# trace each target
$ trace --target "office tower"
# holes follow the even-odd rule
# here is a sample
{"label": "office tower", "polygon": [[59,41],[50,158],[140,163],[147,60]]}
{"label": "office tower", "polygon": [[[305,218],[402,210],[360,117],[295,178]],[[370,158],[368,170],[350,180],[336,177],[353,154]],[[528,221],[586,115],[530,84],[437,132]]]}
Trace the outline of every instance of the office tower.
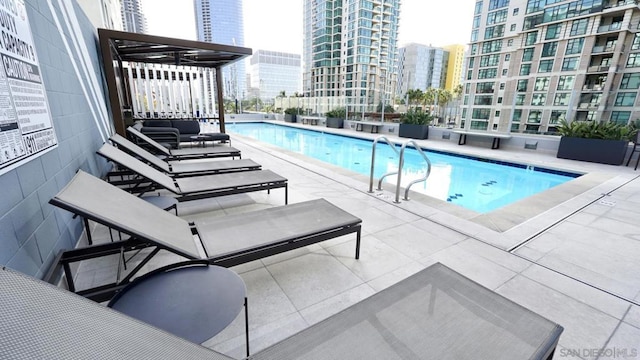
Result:
{"label": "office tower", "polygon": [[465,53],[465,46],[460,44],[456,44],[452,45],[444,46],[444,50],[448,52],[449,56],[448,57],[447,71],[446,76],[445,89],[452,92],[461,84],[463,78],[463,74]]}
{"label": "office tower", "polygon": [[625,124],[638,118],[640,113],[636,104],[640,78],[640,36],[637,31],[640,20],[640,8],[635,0],[577,0],[571,1],[545,0],[477,0],[474,14],[463,109],[465,128],[520,132],[543,133],[554,131],[560,120],[577,121],[611,121]]}
{"label": "office tower", "polygon": [[146,33],[147,29],[146,19],[143,13],[142,8],[142,0],[122,0],[122,6],[121,10],[122,14],[122,22],[124,31],[130,32],[141,33]]}
{"label": "office tower", "polygon": [[398,96],[405,96],[408,90],[414,89],[418,89],[423,91],[429,88],[444,88],[447,72],[449,53],[442,48],[434,47],[415,43],[411,43],[399,49],[399,74],[397,84],[397,92]]}
{"label": "office tower", "polygon": [[[244,47],[244,40],[243,3],[241,0],[194,0],[194,9],[197,32],[197,41]],[[246,82],[245,61],[239,61],[223,69],[223,75],[224,93],[226,97],[239,100],[247,96]]]}
{"label": "office tower", "polygon": [[283,91],[290,96],[297,92],[301,93],[301,55],[295,54],[263,50],[256,50],[250,59],[250,87],[257,90],[255,96],[259,97],[263,102],[272,103],[274,99]]}
{"label": "office tower", "polygon": [[397,43],[400,0],[305,0],[303,6],[304,25],[303,52],[303,94],[318,99],[317,112],[346,105],[350,112],[359,112],[375,111],[379,103],[390,104],[395,96],[397,65]]}

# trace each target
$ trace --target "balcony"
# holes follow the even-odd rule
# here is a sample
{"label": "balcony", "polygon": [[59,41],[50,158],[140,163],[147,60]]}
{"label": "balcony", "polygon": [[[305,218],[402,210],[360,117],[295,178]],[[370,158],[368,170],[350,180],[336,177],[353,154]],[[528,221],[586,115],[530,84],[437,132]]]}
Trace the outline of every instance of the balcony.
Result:
{"label": "balcony", "polygon": [[592,54],[604,53],[609,52],[614,52],[615,48],[615,44],[613,45],[605,46],[607,45],[594,46],[592,50]]}
{"label": "balcony", "polygon": [[620,31],[622,28],[622,22],[617,22],[607,25],[603,25],[598,27],[597,33],[611,32],[616,31]]}
{"label": "balcony", "polygon": [[603,84],[585,84],[582,89],[584,91],[592,91],[599,92],[603,91]]}
{"label": "balcony", "polygon": [[609,71],[612,67],[608,65],[598,65],[594,66],[589,66],[587,69],[587,73],[605,73]]}

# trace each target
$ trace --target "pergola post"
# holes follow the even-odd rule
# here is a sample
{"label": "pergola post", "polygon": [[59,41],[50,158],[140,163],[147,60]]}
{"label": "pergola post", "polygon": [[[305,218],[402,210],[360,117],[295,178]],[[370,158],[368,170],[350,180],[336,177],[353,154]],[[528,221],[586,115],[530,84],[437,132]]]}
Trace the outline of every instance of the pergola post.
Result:
{"label": "pergola post", "polygon": [[220,127],[220,133],[226,133],[225,125],[224,112],[223,80],[222,71],[221,67],[215,67],[216,75],[217,97],[218,108],[218,112]]}

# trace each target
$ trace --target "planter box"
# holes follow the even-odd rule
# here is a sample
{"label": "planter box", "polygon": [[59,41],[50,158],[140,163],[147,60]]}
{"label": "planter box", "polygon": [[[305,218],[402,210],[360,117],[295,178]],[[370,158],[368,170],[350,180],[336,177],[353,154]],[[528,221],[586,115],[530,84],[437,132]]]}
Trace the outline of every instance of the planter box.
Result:
{"label": "planter box", "polygon": [[560,141],[557,154],[557,158],[576,160],[600,163],[604,164],[619,165],[623,163],[626,153],[628,145],[628,141],[624,140],[613,140],[593,139],[570,137],[563,136]]}
{"label": "planter box", "polygon": [[296,115],[289,115],[285,114],[284,117],[284,121],[287,122],[292,123],[296,123],[297,121]]}
{"label": "planter box", "polygon": [[344,119],[340,118],[328,118],[330,117],[326,118],[326,127],[331,128],[343,128]]}
{"label": "planter box", "polygon": [[400,137],[416,139],[428,139],[429,125],[425,125],[403,124],[401,123],[399,126],[399,133],[398,133]]}

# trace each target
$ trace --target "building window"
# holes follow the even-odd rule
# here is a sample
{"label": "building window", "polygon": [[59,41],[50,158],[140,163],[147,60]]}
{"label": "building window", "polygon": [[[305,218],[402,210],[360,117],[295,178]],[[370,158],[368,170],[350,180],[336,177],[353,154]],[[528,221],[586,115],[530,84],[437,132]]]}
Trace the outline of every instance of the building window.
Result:
{"label": "building window", "polygon": [[525,42],[524,46],[529,46],[534,45],[537,39],[537,31],[533,31],[526,34]]}
{"label": "building window", "polygon": [[542,52],[541,57],[551,57],[556,55],[556,53],[558,42],[550,42],[545,44],[544,43]]}
{"label": "building window", "polygon": [[504,36],[504,27],[506,27],[502,24],[503,25],[498,25],[490,27],[485,28],[485,35],[484,39],[486,40],[500,37]]}
{"label": "building window", "polygon": [[526,92],[527,90],[528,80],[526,79],[520,79],[522,80],[518,80],[517,85],[516,91],[519,92]]}
{"label": "building window", "polygon": [[527,119],[527,123],[539,124],[541,122],[542,112],[543,111],[536,110],[534,111],[530,111]]}
{"label": "building window", "polygon": [[[501,111],[500,110],[496,110],[494,114],[494,118],[499,118],[501,113]],[[498,124],[494,124],[494,126],[496,125]]]}
{"label": "building window", "polygon": [[630,53],[626,65],[627,68],[640,67],[640,53]]}
{"label": "building window", "polygon": [[640,33],[636,33],[634,37],[633,42],[631,48],[631,50],[639,50],[640,48]]}
{"label": "building window", "polygon": [[477,55],[478,49],[478,44],[472,44],[471,47],[471,55]]}
{"label": "building window", "polygon": [[551,114],[549,122],[550,125],[557,124],[561,121],[566,120],[566,111],[559,111],[555,110],[551,112]]}
{"label": "building window", "polygon": [[507,42],[507,46],[509,47],[513,46],[513,39],[509,39]]}
{"label": "building window", "polygon": [[522,61],[524,62],[527,61],[532,61],[534,53],[534,48],[525,48],[523,51]]}
{"label": "building window", "polygon": [[555,96],[553,104],[555,106],[564,106],[568,105],[569,99],[569,93],[557,93]]}
{"label": "building window", "polygon": [[548,26],[546,31],[545,40],[547,40],[558,39],[560,35],[561,25],[561,24],[557,23],[559,24],[553,24]]}
{"label": "building window", "polygon": [[544,93],[534,93],[532,97],[531,104],[533,106],[544,106],[546,102],[546,94]]}
{"label": "building window", "polygon": [[573,71],[577,70],[578,66],[578,62],[579,58],[577,57],[573,57],[569,58],[564,58],[562,66],[561,71]]}
{"label": "building window", "polygon": [[584,42],[584,38],[576,38],[568,40],[566,49],[565,54],[566,55],[578,54],[582,52],[582,50]]}
{"label": "building window", "polygon": [[472,119],[476,119],[487,120],[489,119],[491,113],[491,109],[473,109],[472,112]]}
{"label": "building window", "polygon": [[573,89],[573,84],[575,79],[575,75],[562,75],[564,76],[560,76],[558,81],[557,90],[563,90],[568,91]]}
{"label": "building window", "polygon": [[546,0],[529,0],[527,3],[526,14],[528,14],[534,12],[542,11],[543,10],[545,5],[546,5]]}
{"label": "building window", "polygon": [[541,60],[539,64],[539,67],[538,72],[543,73],[552,71],[553,67],[554,60],[550,59],[546,60]]}
{"label": "building window", "polygon": [[494,93],[494,85],[496,85],[492,82],[484,82],[482,83],[478,83],[476,86],[476,93],[484,93],[482,94],[490,93]]}
{"label": "building window", "polygon": [[510,31],[516,31],[516,24],[511,24],[510,27]]}
{"label": "building window", "polygon": [[517,94],[516,97],[515,101],[515,105],[524,105],[526,94]]}
{"label": "building window", "polygon": [[621,92],[617,94],[614,105],[617,106],[632,106],[634,105],[637,94],[636,92]]}
{"label": "building window", "polygon": [[499,86],[500,91],[501,90],[504,90],[505,87],[505,83],[503,82],[501,82]]}
{"label": "building window", "polygon": [[522,64],[520,70],[519,75],[522,76],[526,76],[530,74],[531,66],[531,64]]}
{"label": "building window", "polygon": [[475,10],[474,14],[480,14],[482,10],[483,2],[481,1],[477,1],[475,5]]}
{"label": "building window", "polygon": [[629,121],[631,113],[630,111],[612,111],[610,121],[617,124],[623,125],[627,125]]}
{"label": "building window", "polygon": [[510,61],[510,58],[511,54],[505,54],[504,61],[506,62]]}
{"label": "building window", "polygon": [[588,23],[589,19],[587,18],[583,18],[585,19],[575,20],[572,22],[572,26],[570,32],[570,36],[584,35],[587,31]]}
{"label": "building window", "polygon": [[537,77],[534,86],[534,91],[546,91],[549,89],[549,85],[550,79],[549,77]]}
{"label": "building window", "polygon": [[509,5],[509,0],[489,0],[489,11],[501,8],[506,7]]}
{"label": "building window", "polygon": [[502,40],[494,40],[492,41],[488,41],[483,43],[482,46],[482,52],[483,54],[495,52],[499,52],[501,50],[502,46]]}
{"label": "building window", "polygon": [[503,97],[498,97],[497,102],[498,104],[502,104],[503,100]]}
{"label": "building window", "polygon": [[493,96],[476,96],[474,99],[474,105],[492,105],[493,100]]}
{"label": "building window", "polygon": [[512,15],[513,13],[513,17],[514,16],[518,15],[519,11],[519,8],[514,8],[513,11]]}
{"label": "building window", "polygon": [[620,89],[638,89],[640,86],[640,73],[626,73],[628,74],[624,74],[622,80],[621,79]]}
{"label": "building window", "polygon": [[502,70],[502,76],[506,76],[508,72],[508,69],[506,68]]}
{"label": "building window", "polygon": [[597,116],[597,111],[588,111],[586,118],[587,121],[596,121],[598,119]]}
{"label": "building window", "polygon": [[497,75],[497,68],[489,68],[485,69],[480,69],[478,72],[478,79],[484,79],[495,78]]}
{"label": "building window", "polygon": [[478,31],[479,30],[475,29],[473,31],[472,29],[470,41],[473,42],[479,41],[478,40]]}
{"label": "building window", "polygon": [[474,121],[472,120],[470,124],[470,128],[474,130],[487,130],[488,124],[486,121]]}
{"label": "building window", "polygon": [[481,57],[480,60],[480,67],[496,66],[499,64],[500,54],[495,54],[491,55],[486,55]]}
{"label": "building window", "polygon": [[488,13],[487,16],[486,25],[491,25],[506,22],[508,14],[508,9],[504,9]]}
{"label": "building window", "polygon": [[513,121],[520,121],[522,116],[522,109],[515,109],[513,112]]}
{"label": "building window", "polygon": [[480,16],[475,16],[473,20],[472,28],[475,29],[479,28],[480,26],[480,20],[481,20]]}

